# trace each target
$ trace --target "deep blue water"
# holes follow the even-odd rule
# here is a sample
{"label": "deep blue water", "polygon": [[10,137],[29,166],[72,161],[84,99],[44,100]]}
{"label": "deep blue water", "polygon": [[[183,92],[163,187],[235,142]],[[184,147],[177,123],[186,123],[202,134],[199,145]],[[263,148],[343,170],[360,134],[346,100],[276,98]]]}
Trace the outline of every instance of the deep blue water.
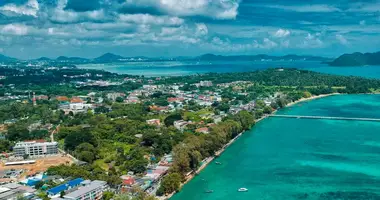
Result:
{"label": "deep blue water", "polygon": [[[182,191],[175,195],[171,200],[223,200],[227,199],[242,200],[356,200],[380,200],[380,122],[348,121],[305,119],[268,118],[256,125],[252,130],[248,131],[225,151],[216,161],[221,162],[221,165],[211,164],[190,182],[183,187]],[[359,117],[373,117],[380,118],[380,95],[338,95],[299,104],[278,112],[284,114]],[[250,190],[245,193],[236,192],[239,187],[245,187]],[[214,193],[204,193],[205,190],[214,190]]]}
{"label": "deep blue water", "polygon": [[350,76],[349,75],[366,77],[371,78],[380,78],[380,66],[350,67],[331,67],[325,64],[321,64],[320,62],[302,61],[296,61],[292,62],[284,61],[271,61],[249,62],[243,62],[237,61],[235,62],[203,62],[199,63],[195,62],[134,62],[119,64],[95,64],[79,65],[80,68],[93,69],[104,69],[104,70],[122,74],[142,75],[149,76],[174,76],[195,74],[199,73],[216,72],[220,73],[233,72],[246,72],[266,69],[269,68],[294,68],[305,69],[325,73]]}

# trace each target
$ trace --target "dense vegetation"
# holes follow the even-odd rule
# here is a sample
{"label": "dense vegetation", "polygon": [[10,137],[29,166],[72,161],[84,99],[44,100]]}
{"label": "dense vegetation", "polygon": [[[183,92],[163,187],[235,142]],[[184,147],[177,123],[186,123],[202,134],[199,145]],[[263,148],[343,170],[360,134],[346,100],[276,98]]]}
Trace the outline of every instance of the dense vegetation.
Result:
{"label": "dense vegetation", "polygon": [[202,80],[209,80],[216,84],[221,83],[225,83],[237,81],[251,81],[264,86],[282,86],[287,87],[312,88],[316,88],[321,90],[339,88],[338,92],[345,93],[363,93],[370,92],[371,88],[380,88],[380,80],[376,80],[350,76],[341,76],[325,74],[305,70],[289,69],[282,70],[276,69],[267,69],[269,70],[239,73],[225,73],[221,74],[215,73],[210,73],[202,75],[198,75],[175,77],[168,78],[161,81],[163,83],[176,83],[180,82],[189,84],[198,82]]}

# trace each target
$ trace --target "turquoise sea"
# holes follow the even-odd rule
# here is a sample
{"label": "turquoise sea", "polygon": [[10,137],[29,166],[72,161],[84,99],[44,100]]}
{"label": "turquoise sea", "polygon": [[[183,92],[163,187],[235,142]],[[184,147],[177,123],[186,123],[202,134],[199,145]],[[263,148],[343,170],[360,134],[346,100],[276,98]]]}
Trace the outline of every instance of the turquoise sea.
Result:
{"label": "turquoise sea", "polygon": [[[221,165],[211,164],[190,182],[183,187],[182,191],[175,195],[171,200],[319,200],[380,200],[380,122],[346,121],[328,120],[268,118],[257,124],[252,130],[248,131],[225,151],[216,161],[221,162]],[[328,116],[361,117],[380,118],[380,95],[338,95],[298,104],[280,111],[281,114],[290,114]],[[247,187],[249,192],[237,192],[237,188]],[[214,190],[214,193],[205,193],[204,190]]]}
{"label": "turquoise sea", "polygon": [[349,75],[373,78],[380,78],[380,66],[349,67],[331,67],[325,64],[321,64],[320,62],[302,61],[295,61],[291,62],[287,61],[267,61],[247,62],[237,61],[225,62],[227,61],[219,62],[182,62],[173,61],[169,62],[133,62],[113,64],[92,64],[78,65],[79,68],[90,69],[101,69],[115,73],[126,74],[150,76],[174,76],[195,74],[199,73],[216,72],[220,73],[231,72],[246,72],[266,69],[269,68],[296,68],[310,70],[325,73],[351,76]]}

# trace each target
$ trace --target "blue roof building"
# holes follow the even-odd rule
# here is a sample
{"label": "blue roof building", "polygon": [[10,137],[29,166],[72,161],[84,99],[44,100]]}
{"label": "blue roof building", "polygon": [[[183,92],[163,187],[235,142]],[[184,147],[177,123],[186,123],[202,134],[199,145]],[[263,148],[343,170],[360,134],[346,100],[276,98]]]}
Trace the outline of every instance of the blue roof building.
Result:
{"label": "blue roof building", "polygon": [[73,180],[67,182],[67,183],[59,185],[55,187],[48,190],[47,192],[49,196],[53,196],[59,194],[63,191],[65,191],[69,189],[73,188],[81,184],[84,180],[82,178],[78,178]]}
{"label": "blue roof building", "polygon": [[78,178],[67,182],[67,185],[72,188],[73,187],[77,186],[83,182],[84,180],[82,178]]}

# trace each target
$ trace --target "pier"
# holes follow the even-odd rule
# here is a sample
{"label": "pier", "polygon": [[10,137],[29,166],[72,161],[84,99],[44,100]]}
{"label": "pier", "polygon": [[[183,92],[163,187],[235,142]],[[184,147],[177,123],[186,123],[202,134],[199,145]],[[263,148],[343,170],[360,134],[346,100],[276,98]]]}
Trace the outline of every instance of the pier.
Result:
{"label": "pier", "polygon": [[286,118],[306,119],[320,119],[337,120],[341,120],[358,121],[365,121],[380,122],[380,119],[378,118],[360,118],[342,117],[338,117],[320,116],[312,116],[294,115],[269,115],[269,117]]}

